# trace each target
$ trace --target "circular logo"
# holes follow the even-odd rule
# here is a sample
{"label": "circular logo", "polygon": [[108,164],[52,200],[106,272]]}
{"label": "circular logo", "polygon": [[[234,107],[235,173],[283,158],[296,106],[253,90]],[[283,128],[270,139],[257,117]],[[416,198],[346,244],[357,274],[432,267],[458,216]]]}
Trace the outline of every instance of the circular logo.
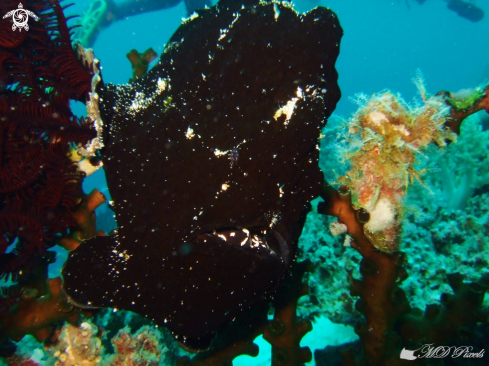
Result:
{"label": "circular logo", "polygon": [[18,8],[9,12],[3,16],[4,19],[8,17],[12,17],[13,22],[12,29],[14,31],[17,29],[21,30],[24,29],[27,31],[29,30],[28,21],[30,15],[33,19],[38,19],[36,14],[28,10],[24,9],[22,3],[19,3]]}

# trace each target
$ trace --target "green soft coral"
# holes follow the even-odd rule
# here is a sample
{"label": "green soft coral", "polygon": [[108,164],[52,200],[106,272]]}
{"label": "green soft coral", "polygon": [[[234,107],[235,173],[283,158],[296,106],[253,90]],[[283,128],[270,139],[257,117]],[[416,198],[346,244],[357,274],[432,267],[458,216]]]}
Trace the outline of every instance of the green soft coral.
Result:
{"label": "green soft coral", "polygon": [[455,111],[465,111],[471,108],[475,105],[485,96],[485,92],[480,88],[473,89],[465,89],[457,93],[450,93],[450,97],[446,98],[446,102],[451,106],[457,110]]}

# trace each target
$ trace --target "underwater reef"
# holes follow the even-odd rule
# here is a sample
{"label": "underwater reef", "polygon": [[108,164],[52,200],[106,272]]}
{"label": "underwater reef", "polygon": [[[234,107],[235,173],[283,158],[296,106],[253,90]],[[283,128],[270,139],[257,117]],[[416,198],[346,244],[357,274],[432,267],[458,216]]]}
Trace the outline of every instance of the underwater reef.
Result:
{"label": "underwater reef", "polygon": [[[132,50],[133,79],[126,85],[104,84],[100,63],[91,50],[72,40],[63,7],[56,1],[30,0],[23,5],[40,18],[31,22],[29,32],[12,32],[10,22],[0,22],[0,165],[0,274],[6,281],[0,292],[0,355],[8,365],[230,365],[236,356],[259,354],[253,341],[260,333],[272,346],[271,365],[301,365],[313,359],[310,349],[299,345],[317,316],[326,315],[338,322],[354,325],[361,344],[333,351],[347,365],[401,365],[411,362],[398,358],[402,350],[468,339],[476,344],[478,334],[487,334],[488,311],[483,299],[489,285],[487,271],[475,278],[456,273],[432,273],[416,247],[420,236],[430,236],[431,250],[441,256],[463,241],[463,229],[479,238],[470,249],[481,253],[467,267],[487,268],[484,234],[489,224],[460,211],[468,207],[483,216],[488,195],[486,134],[479,120],[481,113],[489,113],[489,86],[476,88],[461,95],[443,91],[429,96],[420,73],[414,80],[423,102],[413,106],[391,91],[357,98],[358,112],[335,129],[326,125],[341,95],[335,65],[343,32],[335,12],[321,6],[299,15],[288,2],[223,0],[211,8],[197,11],[175,31],[155,67],[144,73],[136,59],[143,56]],[[103,166],[118,228],[109,234],[96,227],[95,211],[107,198],[97,190],[83,193],[82,180]],[[407,272],[425,271],[441,293],[440,302],[433,304],[417,291]],[[54,260],[54,245],[70,251],[60,277],[48,279],[47,268]],[[478,155],[459,169],[453,166],[468,146],[478,144]],[[87,105],[87,118],[75,117],[70,109],[70,99]],[[430,206],[416,209],[429,187],[436,187],[438,193]],[[14,346],[29,334],[44,346],[30,345],[31,354]],[[3,14],[18,6],[14,1],[0,3]],[[443,174],[425,174],[439,164]],[[438,210],[435,200],[444,202],[445,210]],[[308,212],[315,225],[305,224]],[[439,161],[456,155],[448,165]],[[178,346],[197,355],[186,355]],[[461,177],[449,180],[454,171]]]}

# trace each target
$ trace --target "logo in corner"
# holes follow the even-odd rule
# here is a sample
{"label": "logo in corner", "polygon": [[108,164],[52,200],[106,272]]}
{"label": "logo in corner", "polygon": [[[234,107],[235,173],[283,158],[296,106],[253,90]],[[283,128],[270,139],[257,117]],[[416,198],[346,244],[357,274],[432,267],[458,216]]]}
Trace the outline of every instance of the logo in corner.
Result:
{"label": "logo in corner", "polygon": [[416,351],[407,350],[404,348],[403,348],[400,355],[400,359],[410,360],[414,360],[418,358],[418,357],[414,355],[414,352]]}
{"label": "logo in corner", "polygon": [[30,15],[33,19],[38,19],[37,15],[31,11],[24,9],[22,3],[19,3],[18,8],[9,12],[3,16],[3,20],[11,16],[13,21],[12,30],[14,31],[18,29],[20,33],[23,28],[27,31],[29,30],[28,21]]}

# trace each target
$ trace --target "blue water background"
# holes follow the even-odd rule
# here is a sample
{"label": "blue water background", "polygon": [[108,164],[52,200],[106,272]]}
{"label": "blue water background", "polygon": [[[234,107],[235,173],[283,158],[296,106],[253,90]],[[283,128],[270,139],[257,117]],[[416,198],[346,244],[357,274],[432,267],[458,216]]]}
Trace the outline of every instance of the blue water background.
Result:
{"label": "blue water background", "polygon": [[[448,10],[444,0],[427,0],[423,6],[412,0],[325,0],[317,2],[303,0],[294,2],[297,11],[306,11],[317,5],[329,7],[337,13],[344,31],[337,67],[339,74],[339,84],[343,95],[335,112],[345,116],[354,111],[355,106],[346,98],[360,92],[371,94],[386,89],[401,93],[409,101],[415,96],[416,90],[411,80],[418,68],[422,70],[427,83],[428,90],[434,93],[441,90],[457,91],[464,88],[474,87],[489,78],[489,0],[477,0],[476,5],[484,9],[486,16],[481,22],[473,23],[456,15],[453,11]],[[104,81],[115,83],[127,83],[131,75],[131,68],[125,54],[134,48],[141,52],[152,46],[157,53],[162,53],[165,44],[186,15],[184,4],[180,3],[177,7],[132,17],[115,23],[101,33],[94,46],[95,54],[101,60]],[[91,0],[79,0],[66,13],[71,14],[81,14]]]}

